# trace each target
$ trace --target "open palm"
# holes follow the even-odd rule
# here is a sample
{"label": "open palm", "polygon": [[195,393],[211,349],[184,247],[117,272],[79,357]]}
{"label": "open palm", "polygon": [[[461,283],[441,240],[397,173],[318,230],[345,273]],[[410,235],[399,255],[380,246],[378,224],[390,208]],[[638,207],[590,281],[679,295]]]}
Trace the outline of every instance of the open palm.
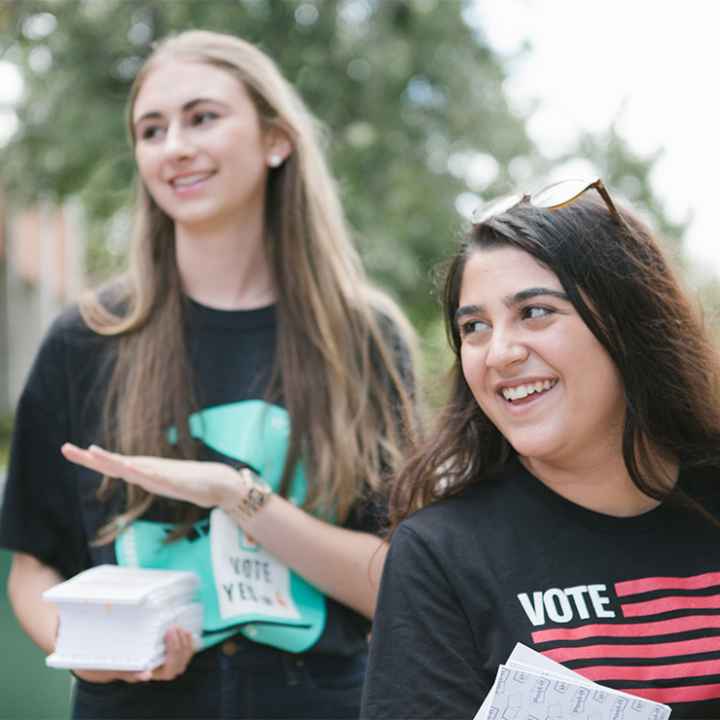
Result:
{"label": "open palm", "polygon": [[66,442],[61,449],[65,459],[107,476],[122,479],[131,484],[139,486],[153,494],[192,503],[202,507],[212,507],[221,505],[238,481],[238,475],[232,468],[221,463],[171,459],[148,456],[128,456],[107,451],[95,445],[83,449]]}

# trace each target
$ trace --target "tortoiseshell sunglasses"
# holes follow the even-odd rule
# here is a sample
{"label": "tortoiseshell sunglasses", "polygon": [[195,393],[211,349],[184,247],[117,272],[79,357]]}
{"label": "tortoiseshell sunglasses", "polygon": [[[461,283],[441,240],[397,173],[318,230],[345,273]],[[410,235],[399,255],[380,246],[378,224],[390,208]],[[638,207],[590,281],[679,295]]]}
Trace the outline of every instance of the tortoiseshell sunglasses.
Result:
{"label": "tortoiseshell sunglasses", "polygon": [[534,207],[541,209],[555,210],[570,205],[589,189],[596,189],[606,204],[611,215],[619,222],[625,225],[609,193],[600,178],[590,179],[569,179],[555,183],[533,194],[523,194],[517,193],[501,197],[487,205],[476,210],[473,214],[471,222],[475,225],[482,224],[492,217],[506,212],[520,204],[526,202]]}

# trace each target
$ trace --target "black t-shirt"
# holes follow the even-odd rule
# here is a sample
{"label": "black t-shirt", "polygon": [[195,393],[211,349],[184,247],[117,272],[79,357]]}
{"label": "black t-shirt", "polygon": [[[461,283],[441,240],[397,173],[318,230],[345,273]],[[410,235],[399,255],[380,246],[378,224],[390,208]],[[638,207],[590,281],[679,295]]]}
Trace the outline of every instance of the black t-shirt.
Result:
{"label": "black t-shirt", "polygon": [[[91,566],[117,561],[114,544],[91,546],[98,529],[118,508],[112,503],[99,503],[95,495],[100,481],[98,474],[67,462],[59,451],[66,440],[83,447],[102,442],[101,423],[102,405],[114,358],[115,339],[99,336],[87,328],[75,307],[57,318],[39,350],[17,408],[8,475],[0,523],[0,546],[37,557],[67,578]],[[248,404],[253,408],[264,400],[274,361],[277,326],[274,306],[250,311],[226,311],[211,309],[189,300],[185,304],[186,334],[195,381],[194,393],[202,410],[190,425],[199,429],[205,422],[203,412],[225,410],[232,424],[234,412]],[[310,652],[350,655],[364,651],[370,625],[366,618],[327,597],[325,628]],[[369,497],[354,507],[344,527],[369,532],[378,532],[384,516],[384,504],[378,498]],[[202,446],[205,459],[235,463],[239,458],[226,455],[213,444]],[[154,503],[145,518],[158,522],[170,520],[161,503]],[[283,463],[274,459],[274,468],[279,473]]]}
{"label": "black t-shirt", "polygon": [[[499,475],[418,512],[402,523],[392,538],[374,623],[362,718],[432,718],[436,720],[473,718],[491,686],[499,664],[505,661],[518,641],[597,682],[671,705],[673,718],[720,718],[720,526],[675,498],[638,517],[619,518],[588,511],[560,497],[533,476],[515,459]],[[718,486],[720,471],[682,472],[677,486],[715,512],[720,508]]]}

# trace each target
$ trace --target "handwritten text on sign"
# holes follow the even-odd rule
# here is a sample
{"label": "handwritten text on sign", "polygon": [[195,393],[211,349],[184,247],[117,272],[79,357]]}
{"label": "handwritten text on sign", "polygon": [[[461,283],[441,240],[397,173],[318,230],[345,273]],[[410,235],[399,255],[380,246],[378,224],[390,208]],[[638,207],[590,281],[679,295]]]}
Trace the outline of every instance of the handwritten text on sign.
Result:
{"label": "handwritten text on sign", "polygon": [[220,613],[222,619],[231,619],[249,615],[251,620],[297,620],[300,616],[290,594],[290,571],[281,562],[245,535],[222,509],[217,508],[212,511],[210,528],[213,570]]}

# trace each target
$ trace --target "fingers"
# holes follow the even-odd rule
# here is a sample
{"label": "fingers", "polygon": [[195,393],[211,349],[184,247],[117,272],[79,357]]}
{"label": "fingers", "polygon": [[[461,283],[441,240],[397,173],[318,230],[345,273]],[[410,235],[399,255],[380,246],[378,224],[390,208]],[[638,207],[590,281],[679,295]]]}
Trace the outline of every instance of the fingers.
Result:
{"label": "fingers", "polygon": [[104,450],[98,446],[92,445],[86,449],[80,448],[71,443],[65,443],[61,448],[62,455],[70,461],[107,476],[120,478],[130,483],[139,485],[150,492],[158,491],[157,476],[147,473],[136,466],[135,458],[128,458],[122,455]]}
{"label": "fingers", "polygon": [[72,462],[83,465],[89,461],[88,452],[71,443],[67,442],[61,446],[61,452],[66,459]]}
{"label": "fingers", "polygon": [[152,681],[170,681],[184,673],[196,649],[192,634],[174,625],[167,632],[165,636],[166,657],[164,663],[153,670],[140,671],[136,672],[80,670],[75,671],[76,675],[87,682],[101,684],[117,680],[121,680],[131,684]]}
{"label": "fingers", "polygon": [[120,679],[117,672],[109,671],[83,670],[74,670],[73,672],[75,676],[87,682],[99,684],[104,684],[116,679]]}
{"label": "fingers", "polygon": [[70,461],[96,471],[100,473],[116,477],[124,477],[127,472],[127,466],[123,456],[107,452],[96,446],[91,446],[87,449],[80,448],[71,443],[64,443],[61,448],[62,455]]}
{"label": "fingers", "polygon": [[67,460],[105,475],[122,479],[127,482],[141,487],[150,493],[178,500],[194,503],[203,507],[210,507],[217,504],[217,499],[223,492],[223,488],[228,484],[227,473],[234,475],[234,471],[223,464],[142,456],[127,456],[107,451],[93,444],[87,449],[80,448],[71,443],[64,443],[60,450]]}
{"label": "fingers", "polygon": [[119,671],[87,670],[73,670],[75,676],[87,682],[95,684],[105,684],[114,681],[120,680],[131,684],[150,680],[152,675],[151,671],[141,672]]}
{"label": "fingers", "polygon": [[194,642],[192,634],[176,626],[169,629],[165,636],[166,654],[165,663],[151,672],[151,679],[165,681],[173,679],[184,673],[195,651]]}
{"label": "fingers", "polygon": [[153,681],[171,681],[184,673],[195,651],[194,642],[191,634],[178,628],[169,630],[166,636],[166,660],[162,665],[152,670],[134,672],[128,671],[110,671],[74,670],[75,675],[84,681],[95,684],[103,684],[119,680],[132,684]]}

